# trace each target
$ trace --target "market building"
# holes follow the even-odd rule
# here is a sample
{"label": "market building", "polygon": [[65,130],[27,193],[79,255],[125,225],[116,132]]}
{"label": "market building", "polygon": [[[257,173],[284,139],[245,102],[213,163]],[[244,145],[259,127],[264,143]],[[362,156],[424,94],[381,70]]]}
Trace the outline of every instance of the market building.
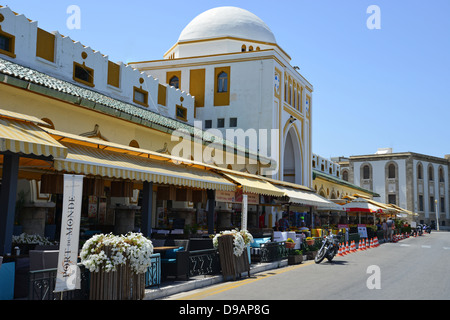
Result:
{"label": "market building", "polygon": [[449,183],[449,161],[447,156],[442,158],[411,152],[395,152],[390,148],[384,148],[378,150],[375,154],[333,158],[341,167],[341,174],[344,180],[379,194],[378,201],[399,206],[413,212],[418,213],[416,223],[439,224],[439,229],[447,229],[450,222]]}
{"label": "market building", "polygon": [[[290,65],[291,57],[280,46],[271,30],[259,17],[243,9],[234,7],[220,7],[203,12],[192,20],[181,32],[177,41],[163,56],[161,60],[129,63],[134,67],[174,87],[190,93],[195,99],[194,111],[196,119],[201,120],[203,128],[212,129],[225,137],[227,132],[241,130],[236,139],[248,137],[245,143],[246,147],[268,157],[276,160],[277,168],[260,173],[281,180],[312,188],[312,149],[311,142],[313,86],[299,72],[299,67]],[[265,138],[258,135],[260,130],[267,132]]]}
{"label": "market building", "polygon": [[[178,227],[199,225],[207,233],[213,233],[216,228],[233,227],[241,209],[235,198],[244,194],[249,195],[249,221],[253,227],[262,208],[274,203],[273,198],[281,199],[280,203],[297,202],[308,213],[312,207],[329,203],[310,188],[310,165],[302,166],[300,175],[305,185],[274,179],[263,175],[264,169],[277,167],[279,159],[266,156],[194,126],[197,113],[196,100],[192,94],[161,82],[155,77],[125,64],[110,61],[106,55],[58,33],[39,29],[38,23],[12,11],[9,7],[0,7],[0,109],[2,141],[2,178],[1,203],[1,254],[8,254],[11,250],[11,238],[12,234],[33,233],[57,239],[62,197],[62,174],[78,174],[84,176],[84,196],[82,214],[82,237],[97,232],[125,233],[139,228],[146,236],[156,229],[173,229],[176,222],[183,221]],[[284,133],[305,129],[296,126],[301,122],[306,124],[310,133],[310,116],[306,116],[302,121],[283,123]],[[187,140],[189,150],[200,150],[203,161],[196,161],[195,154],[179,152],[181,143]],[[273,42],[267,49],[273,62],[285,54]],[[279,217],[269,212],[264,223],[271,228]],[[307,146],[301,154],[310,156],[309,133],[303,139]],[[218,161],[220,157],[233,160],[229,163]],[[280,116],[287,117],[280,106],[278,110]],[[180,130],[186,135],[173,137]],[[271,76],[271,91],[274,82]],[[289,112],[298,112],[291,108]]]}

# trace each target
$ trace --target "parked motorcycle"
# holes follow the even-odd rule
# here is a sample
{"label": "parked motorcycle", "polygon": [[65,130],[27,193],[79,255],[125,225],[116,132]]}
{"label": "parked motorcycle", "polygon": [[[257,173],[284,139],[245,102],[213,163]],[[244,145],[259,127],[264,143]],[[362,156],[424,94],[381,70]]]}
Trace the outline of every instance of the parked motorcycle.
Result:
{"label": "parked motorcycle", "polygon": [[315,258],[315,263],[317,264],[322,262],[324,258],[326,258],[331,262],[332,260],[339,251],[339,246],[340,240],[342,236],[342,232],[337,235],[332,234],[331,231],[330,231],[328,236],[324,237],[323,240],[322,245],[317,254]]}
{"label": "parked motorcycle", "polygon": [[417,234],[419,236],[421,236],[423,232],[423,226],[420,224],[418,224],[416,228]]}

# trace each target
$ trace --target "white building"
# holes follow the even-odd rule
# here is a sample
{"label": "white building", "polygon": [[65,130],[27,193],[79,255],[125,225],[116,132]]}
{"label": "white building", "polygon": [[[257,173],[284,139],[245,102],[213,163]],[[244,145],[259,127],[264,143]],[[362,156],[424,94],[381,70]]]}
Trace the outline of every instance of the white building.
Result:
{"label": "white building", "polygon": [[449,158],[440,158],[411,152],[393,153],[391,149],[379,149],[377,153],[372,155],[362,155],[336,159],[341,166],[341,172],[343,179],[380,194],[379,202],[391,203],[419,214],[417,221],[429,224],[436,223],[436,210],[437,210],[440,228],[447,228],[450,224],[449,169]]}
{"label": "white building", "polygon": [[[203,129],[215,129],[226,138],[226,129],[242,129],[249,138],[254,134],[259,138],[256,145],[247,142],[245,146],[251,149],[258,149],[259,153],[275,160],[279,170],[270,175],[274,178],[312,187],[312,152],[311,148],[312,100],[313,86],[298,72],[298,68],[290,65],[290,56],[277,44],[275,36],[262,20],[248,11],[234,7],[220,7],[204,12],[191,21],[181,33],[175,45],[166,52],[162,60],[129,63],[134,67],[195,97],[195,118],[201,120]],[[259,136],[259,129],[269,130],[266,140]],[[234,169],[252,172],[250,168],[243,168],[235,164],[228,164]],[[279,134],[275,136],[273,129]]]}

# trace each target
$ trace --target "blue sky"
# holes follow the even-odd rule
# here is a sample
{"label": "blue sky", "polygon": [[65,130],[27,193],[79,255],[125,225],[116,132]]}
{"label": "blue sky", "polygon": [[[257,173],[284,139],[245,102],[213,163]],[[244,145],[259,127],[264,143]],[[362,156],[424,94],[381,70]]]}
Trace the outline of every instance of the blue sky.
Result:
{"label": "blue sky", "polygon": [[[125,62],[161,59],[164,53],[175,43],[184,27],[199,14],[214,7],[229,5],[244,8],[259,16],[272,30],[279,44],[292,58],[291,65],[300,67],[300,72],[315,88],[313,99],[313,152],[325,157],[358,155],[375,153],[378,148],[391,147],[396,152],[414,152],[440,157],[450,153],[450,0],[419,1],[415,0],[292,0],[286,1],[248,0],[242,1],[202,0],[143,1],[139,0],[118,1],[52,0],[2,0],[0,5],[8,5],[13,10],[37,21],[40,28],[50,31],[55,30],[109,56],[111,60]],[[66,24],[69,15],[65,11],[73,3],[81,8],[81,29],[69,30]],[[380,7],[381,29],[370,30],[365,23],[371,15],[366,12],[370,4]]]}

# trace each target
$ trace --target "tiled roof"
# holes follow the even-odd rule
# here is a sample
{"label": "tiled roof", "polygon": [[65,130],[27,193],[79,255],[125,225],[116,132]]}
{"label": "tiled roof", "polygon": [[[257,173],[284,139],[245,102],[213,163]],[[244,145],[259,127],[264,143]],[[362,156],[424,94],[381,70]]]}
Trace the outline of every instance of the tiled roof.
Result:
{"label": "tiled roof", "polygon": [[[236,149],[241,152],[249,152],[247,149],[232,143],[222,138],[213,135],[205,131],[202,131],[192,126],[139,107],[107,96],[103,94],[60,79],[4,59],[0,58],[0,82],[5,82],[5,77],[1,77],[2,74],[10,76],[39,86],[29,89],[65,100],[69,100],[74,103],[128,120],[151,127],[165,128],[171,130],[177,130],[182,129],[192,135],[203,138],[203,141],[219,143]],[[43,88],[51,89],[45,91]]]}
{"label": "tiled roof", "polygon": [[375,197],[379,197],[380,195],[379,194],[375,192],[361,187],[344,180],[331,175],[325,173],[315,169],[313,169],[313,180],[317,177],[319,177],[332,182],[355,189],[362,191],[366,193],[371,194]]}

